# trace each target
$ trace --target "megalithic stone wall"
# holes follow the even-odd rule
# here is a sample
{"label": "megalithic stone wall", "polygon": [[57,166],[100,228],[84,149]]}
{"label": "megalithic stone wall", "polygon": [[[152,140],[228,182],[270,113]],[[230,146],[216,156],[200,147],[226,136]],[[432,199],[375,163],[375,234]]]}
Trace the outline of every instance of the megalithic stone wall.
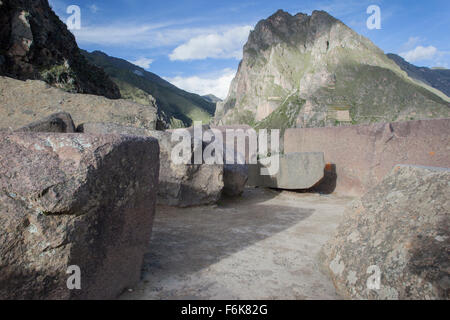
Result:
{"label": "megalithic stone wall", "polygon": [[439,119],[389,123],[380,123],[371,125],[319,128],[301,128],[285,130],[284,143],[285,152],[324,152],[326,167],[326,178],[322,184],[317,187],[318,191],[324,190],[341,194],[357,196],[361,195],[379,183],[392,169],[396,164],[404,164],[441,167],[450,167],[450,119]]}

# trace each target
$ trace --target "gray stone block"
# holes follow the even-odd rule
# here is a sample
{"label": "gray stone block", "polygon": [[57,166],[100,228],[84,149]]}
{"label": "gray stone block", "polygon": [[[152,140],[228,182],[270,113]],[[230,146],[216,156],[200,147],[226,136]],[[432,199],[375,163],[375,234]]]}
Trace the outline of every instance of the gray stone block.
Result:
{"label": "gray stone block", "polygon": [[265,167],[260,161],[257,165],[249,165],[249,176],[248,185],[253,186],[274,188],[291,190],[306,189],[312,188],[315,185],[324,177],[324,170],[325,166],[324,155],[322,152],[311,152],[309,153],[291,153],[283,155],[279,155],[279,168],[278,172],[271,175],[261,175],[261,169]]}

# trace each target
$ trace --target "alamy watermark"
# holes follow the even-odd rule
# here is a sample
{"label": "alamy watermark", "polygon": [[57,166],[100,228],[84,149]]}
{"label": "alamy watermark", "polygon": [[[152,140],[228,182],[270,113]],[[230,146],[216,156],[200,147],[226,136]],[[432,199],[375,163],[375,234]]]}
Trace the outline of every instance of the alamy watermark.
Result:
{"label": "alamy watermark", "polygon": [[[66,20],[66,24],[69,30],[81,30],[81,8],[77,5],[71,5],[66,8],[66,13],[70,15]],[[366,13],[370,15],[366,21],[366,25],[369,30],[375,30],[373,29],[381,30],[381,8],[377,5],[371,5],[367,8]]]}
{"label": "alamy watermark", "polygon": [[192,137],[192,130],[184,129],[177,129],[172,132],[171,141],[176,143],[172,149],[171,156],[171,162],[178,165],[183,164],[253,164],[262,164],[261,175],[273,175],[277,173],[279,169],[280,137],[280,130],[276,129],[270,131],[270,150],[269,147],[269,137],[268,130],[262,128],[258,133],[253,129],[226,129],[224,136],[221,130],[217,129],[210,129],[203,131],[202,122],[194,122],[193,133]]}
{"label": "alamy watermark", "polygon": [[66,283],[68,289],[71,290],[81,290],[81,270],[79,266],[75,265],[70,265],[67,269],[66,273],[70,275],[67,280]]}
{"label": "alamy watermark", "polygon": [[369,30],[372,30],[377,29],[377,30],[381,29],[381,10],[379,6],[377,5],[371,5],[366,9],[367,14],[371,14],[370,15],[366,22],[366,25]]}
{"label": "alamy watermark", "polygon": [[366,272],[367,274],[371,274],[369,278],[367,279],[366,283],[367,289],[372,290],[380,290],[381,286],[381,271],[379,267],[375,265],[370,265],[372,266],[369,266]]}
{"label": "alamy watermark", "polygon": [[69,30],[80,30],[81,28],[81,10],[79,6],[75,5],[71,5],[67,7],[66,12],[66,13],[70,15],[66,20],[66,24]]}

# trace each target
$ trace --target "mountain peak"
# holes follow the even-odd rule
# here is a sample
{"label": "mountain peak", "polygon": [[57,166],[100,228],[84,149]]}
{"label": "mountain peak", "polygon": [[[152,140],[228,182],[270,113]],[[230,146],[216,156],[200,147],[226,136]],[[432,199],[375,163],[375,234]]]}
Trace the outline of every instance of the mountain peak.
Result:
{"label": "mountain peak", "polygon": [[292,16],[291,14],[281,9],[278,9],[274,14],[270,16],[267,20],[274,20],[286,18],[291,18]]}
{"label": "mountain peak", "polygon": [[[313,11],[311,15],[303,13],[298,13],[294,15],[282,10],[279,10],[268,18],[260,21],[256,26],[249,40],[249,47],[260,48],[265,48],[278,43],[287,43],[293,45],[304,45],[306,41],[310,42],[315,40],[315,38],[326,33],[330,33],[331,28],[336,24],[345,25],[337,19],[332,16],[325,11]],[[345,30],[350,31],[351,29],[344,27]],[[352,36],[357,34],[353,32]]]}
{"label": "mountain peak", "polygon": [[[375,119],[379,121],[390,121],[436,117],[443,115],[447,116],[449,111],[446,102],[431,92],[426,92],[417,84],[406,78],[405,73],[376,46],[368,39],[360,35],[340,21],[324,11],[313,11],[311,15],[300,13],[293,15],[283,10],[279,10],[268,18],[259,21],[244,47],[243,59],[233,81],[227,99],[217,104],[216,119],[218,123],[229,124],[252,124],[260,126],[290,127],[295,126],[324,126],[333,125],[341,121],[359,123],[367,123]],[[336,114],[343,115],[340,119]]]}
{"label": "mountain peak", "polygon": [[317,18],[318,17],[327,18],[333,21],[337,21],[337,19],[335,18],[327,12],[322,10],[314,10],[310,16],[308,14],[300,12],[294,15],[292,15],[288,12],[281,9],[279,9],[266,20],[274,21],[279,20],[285,19],[283,20],[291,19],[296,20],[303,19],[307,17],[311,17]]}
{"label": "mountain peak", "polygon": [[311,17],[315,17],[319,16],[324,17],[328,17],[334,20],[338,20],[335,18],[327,12],[323,10],[314,10],[311,15]]}

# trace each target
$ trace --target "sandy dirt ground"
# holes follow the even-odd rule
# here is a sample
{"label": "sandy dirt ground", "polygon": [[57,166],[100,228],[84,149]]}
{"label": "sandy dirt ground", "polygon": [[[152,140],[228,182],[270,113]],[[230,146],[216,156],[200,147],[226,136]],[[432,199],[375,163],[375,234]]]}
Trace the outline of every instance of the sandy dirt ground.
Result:
{"label": "sandy dirt ground", "polygon": [[145,258],[142,280],[138,286],[124,293],[120,299],[252,299],[339,299],[330,280],[320,272],[317,263],[317,255],[321,247],[333,234],[343,213],[345,206],[353,199],[329,195],[324,195],[248,188],[242,197],[222,200],[218,205],[182,209],[158,206],[150,248]]}

